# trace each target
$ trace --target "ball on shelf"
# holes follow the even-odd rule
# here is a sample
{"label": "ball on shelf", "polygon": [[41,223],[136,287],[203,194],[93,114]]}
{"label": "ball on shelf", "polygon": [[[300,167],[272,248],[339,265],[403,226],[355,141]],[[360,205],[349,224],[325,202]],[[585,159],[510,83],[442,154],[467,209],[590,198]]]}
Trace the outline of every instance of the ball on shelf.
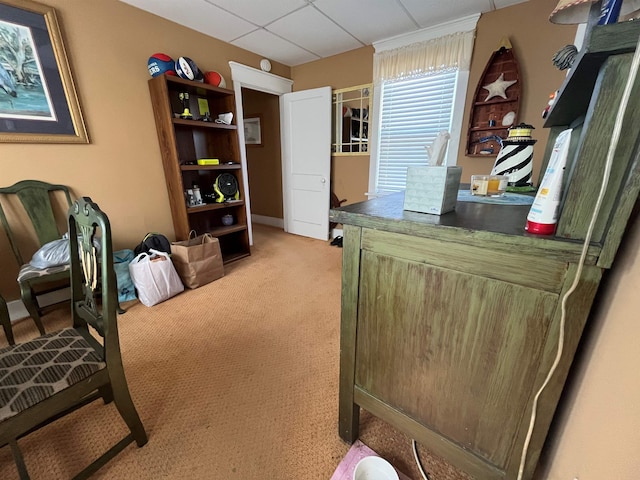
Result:
{"label": "ball on shelf", "polygon": [[187,57],[179,57],[175,63],[175,70],[178,76],[185,79],[192,80],[202,80],[203,76],[202,74],[193,60]]}
{"label": "ball on shelf", "polygon": [[205,73],[204,78],[205,83],[218,87],[222,88],[226,88],[226,82],[224,78],[221,74],[215,71],[210,71]]}
{"label": "ball on shelf", "polygon": [[154,53],[148,60],[148,68],[149,74],[153,77],[163,74],[176,75],[175,68],[175,63],[173,59],[169,56],[163,53]]}

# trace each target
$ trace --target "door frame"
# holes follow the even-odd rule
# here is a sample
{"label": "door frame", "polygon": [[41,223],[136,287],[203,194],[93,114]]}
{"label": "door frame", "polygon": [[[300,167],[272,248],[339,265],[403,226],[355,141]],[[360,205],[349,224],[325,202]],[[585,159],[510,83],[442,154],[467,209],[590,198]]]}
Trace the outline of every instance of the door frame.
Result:
{"label": "door frame", "polygon": [[[238,131],[238,137],[240,144],[241,167],[243,171],[243,185],[245,193],[245,205],[247,216],[247,225],[250,245],[253,245],[253,238],[247,163],[244,133],[244,118],[242,102],[242,87],[279,96],[281,142],[282,144],[284,134],[282,112],[283,104],[282,95],[292,92],[293,80],[282,77],[247,66],[233,61],[229,61],[232,75],[233,87],[235,93],[236,111]],[[283,203],[284,230],[287,231],[287,205]],[[283,184],[283,189],[288,187]]]}

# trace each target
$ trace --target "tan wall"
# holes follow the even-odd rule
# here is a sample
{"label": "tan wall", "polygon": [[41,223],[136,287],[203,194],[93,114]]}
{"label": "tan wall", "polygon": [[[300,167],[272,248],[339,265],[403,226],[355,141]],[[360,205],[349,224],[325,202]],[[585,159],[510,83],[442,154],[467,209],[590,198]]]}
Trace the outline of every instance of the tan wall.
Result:
{"label": "tan wall", "polygon": [[609,271],[597,302],[596,313],[590,320],[590,335],[586,335],[582,351],[573,371],[574,378],[570,388],[565,393],[563,406],[556,417],[555,434],[551,438],[547,450],[546,459],[542,462],[540,480],[599,480],[603,479],[634,480],[640,478],[640,456],[637,449],[640,444],[640,376],[637,372],[640,361],[639,337],[640,287],[640,218],[636,214],[635,223],[627,233],[615,262],[613,270]]}
{"label": "tan wall", "polygon": [[281,153],[279,101],[278,96],[244,88],[242,95],[244,117],[249,118],[258,113],[261,117],[261,124],[262,146],[247,146],[246,152],[251,208],[251,213],[264,216],[283,219],[283,211],[282,172]]}
{"label": "tan wall", "polygon": [[[9,185],[24,179],[36,179],[69,185],[75,196],[91,196],[110,217],[115,248],[134,247],[147,231],[160,231],[170,237],[174,236],[163,171],[147,83],[149,76],[146,65],[148,57],[155,52],[163,52],[173,57],[188,56],[203,70],[218,70],[231,88],[229,60],[258,68],[261,57],[147,13],[115,0],[86,1],[82,0],[44,0],[56,9],[91,141],[89,145],[0,144],[0,158],[2,165],[0,184]],[[0,237],[0,258],[5,273],[0,279],[0,293],[10,300],[20,297],[16,285],[17,267],[3,233]],[[273,73],[290,78],[290,69],[273,61]]]}
{"label": "tan wall", "polygon": [[[334,89],[351,87],[372,82],[373,58],[374,47],[368,46],[362,48],[292,68],[293,89],[297,91],[324,86],[330,86]],[[369,155],[357,155],[353,156],[332,156],[331,172],[332,190],[340,200],[344,199],[348,200],[342,205],[360,202],[367,199],[365,193],[368,189]]]}

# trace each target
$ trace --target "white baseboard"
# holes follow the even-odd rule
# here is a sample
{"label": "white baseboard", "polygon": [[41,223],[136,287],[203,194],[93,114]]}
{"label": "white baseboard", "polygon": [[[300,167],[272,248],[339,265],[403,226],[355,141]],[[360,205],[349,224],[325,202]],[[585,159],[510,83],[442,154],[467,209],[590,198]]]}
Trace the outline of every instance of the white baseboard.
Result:
{"label": "white baseboard", "polygon": [[284,220],[281,218],[271,217],[253,214],[251,216],[252,223],[262,224],[279,228],[284,229]]}
{"label": "white baseboard", "polygon": [[[70,300],[70,288],[66,288],[38,296],[38,299],[41,306],[44,307],[58,303],[66,300]],[[21,300],[16,300],[7,302],[10,319],[13,322],[30,316],[26,308]]]}
{"label": "white baseboard", "polygon": [[8,311],[9,311],[10,320],[13,322],[24,318],[29,317],[29,314],[21,300],[15,300],[7,302]]}

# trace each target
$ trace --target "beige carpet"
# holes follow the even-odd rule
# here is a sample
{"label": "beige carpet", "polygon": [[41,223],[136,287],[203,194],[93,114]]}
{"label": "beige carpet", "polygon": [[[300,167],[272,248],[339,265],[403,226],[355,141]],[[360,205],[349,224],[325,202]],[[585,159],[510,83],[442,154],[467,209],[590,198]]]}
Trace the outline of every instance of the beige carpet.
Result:
{"label": "beige carpet", "polygon": [[[227,266],[224,277],[199,289],[187,291],[150,309],[135,301],[124,305],[129,311],[118,318],[124,365],[132,395],[150,439],[148,444],[140,450],[132,444],[97,473],[94,478],[115,479],[240,479],[244,480],[305,479],[328,480],[350,447],[339,438],[337,430],[341,249],[321,241],[285,234],[281,230],[257,225],[252,256]],[[33,479],[69,479],[127,432],[114,406],[97,402],[19,441]],[[361,440],[414,480],[421,480],[413,459],[410,439],[364,411],[361,416]],[[433,480],[450,480],[470,478],[419,448],[423,464]],[[0,450],[0,480],[18,478],[8,446]],[[69,324],[65,309],[53,311],[43,318],[48,331]],[[37,335],[31,319],[13,325],[18,342]],[[0,345],[6,344],[2,334]]]}

